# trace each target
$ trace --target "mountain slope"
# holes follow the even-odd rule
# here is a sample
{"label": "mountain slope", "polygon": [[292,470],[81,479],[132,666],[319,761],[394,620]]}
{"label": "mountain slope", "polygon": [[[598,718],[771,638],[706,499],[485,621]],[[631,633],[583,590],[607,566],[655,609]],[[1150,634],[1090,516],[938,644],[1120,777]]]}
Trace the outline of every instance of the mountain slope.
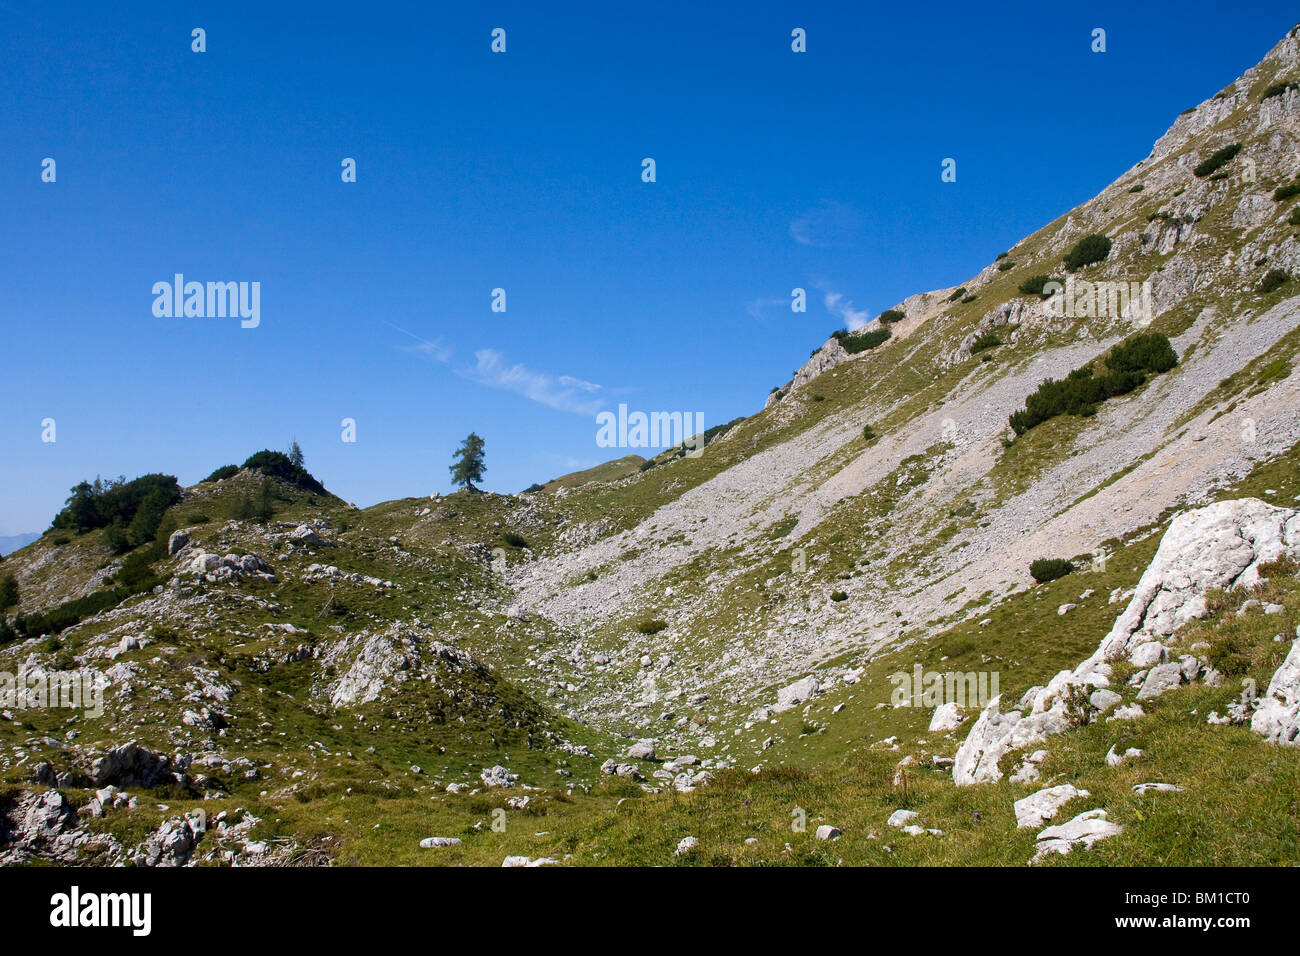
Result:
{"label": "mountain slope", "polygon": [[[1300,31],[1292,31],[1252,71],[1179,118],[1145,158],[1094,198],[1028,237],[969,279],[899,302],[886,342],[834,336],[757,413],[715,433],[699,457],[627,457],[514,496],[463,492],[358,508],[275,481],[261,520],[240,509],[265,483],[247,469],[182,491],[152,543],[115,555],[103,528],[74,536],[54,529],[0,564],[17,582],[19,633],[0,649],[0,670],[62,674],[87,668],[108,683],[103,716],[7,708],[0,732],[0,859],[145,860],[186,825],[174,815],[197,807],[256,819],[222,844],[201,835],[175,861],[495,862],[517,853],[583,862],[1026,863],[1037,851],[1010,811],[1033,774],[956,789],[949,769],[974,720],[930,730],[933,708],[899,704],[892,676],[914,670],[995,671],[1004,700],[1019,700],[1084,659],[1112,627],[1176,514],[1216,500],[1251,497],[1292,508],[1300,496],[1300,376],[1293,375],[1300,343],[1300,101]],[[1300,770],[1296,751],[1269,747],[1246,727],[1209,725],[1186,712],[1227,712],[1238,688],[1199,680],[1158,700],[1129,728],[1085,722],[1054,740],[1037,773],[1100,793],[1128,836],[1101,844],[1092,859],[1113,862],[1294,862],[1298,824],[1284,805]],[[1164,650],[1222,662],[1221,674],[1269,685],[1300,617],[1294,568],[1281,563],[1255,593],[1203,594],[1208,615]],[[1118,345],[1153,332],[1168,338],[1178,363],[1140,376],[1125,392],[1016,432],[1010,421],[1046,379],[1105,375]],[[1120,310],[1062,306],[1092,282],[1150,285]],[[131,740],[166,763],[168,778],[100,773]],[[918,809],[935,839],[897,846],[883,820],[893,808]],[[789,825],[795,807],[847,830],[833,852]],[[1147,762],[1113,769],[1103,756],[1126,737],[1143,738]],[[95,814],[90,801],[111,780],[145,800]],[[1186,794],[1133,794],[1137,775],[1180,777]],[[1179,811],[1212,821],[1191,849],[1175,841]],[[1072,559],[1074,573],[1036,584],[1031,560]],[[1236,835],[1262,826],[1260,805],[1286,818],[1250,847]],[[53,782],[77,813],[35,803]],[[708,840],[708,853],[670,856],[685,835]],[[422,851],[418,840],[438,834],[463,842]],[[1059,279],[1068,291],[1045,298],[1036,279]],[[1251,779],[1260,804],[1240,800]]]}

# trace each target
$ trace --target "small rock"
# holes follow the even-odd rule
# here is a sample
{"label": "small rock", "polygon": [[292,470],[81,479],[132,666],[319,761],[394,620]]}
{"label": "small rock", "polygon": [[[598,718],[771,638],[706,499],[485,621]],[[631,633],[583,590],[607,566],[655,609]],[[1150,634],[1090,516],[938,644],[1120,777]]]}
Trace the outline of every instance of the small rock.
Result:
{"label": "small rock", "polygon": [[435,837],[423,838],[419,844],[421,848],[430,848],[451,847],[460,845],[462,841],[458,838],[448,837]]}
{"label": "small rock", "polygon": [[1176,785],[1160,782],[1154,782],[1150,783],[1142,783],[1134,785],[1131,789],[1138,794],[1144,794],[1151,791],[1160,792],[1182,792],[1184,788]]}
{"label": "small rock", "polygon": [[903,809],[898,809],[887,819],[887,825],[897,828],[902,827],[918,817],[918,813],[914,811]]}

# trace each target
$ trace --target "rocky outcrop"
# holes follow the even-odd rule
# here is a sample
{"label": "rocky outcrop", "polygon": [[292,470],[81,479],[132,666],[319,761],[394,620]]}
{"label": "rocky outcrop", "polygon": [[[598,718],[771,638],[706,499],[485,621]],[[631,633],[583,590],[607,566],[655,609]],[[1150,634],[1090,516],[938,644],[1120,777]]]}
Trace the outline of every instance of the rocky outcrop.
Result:
{"label": "rocky outcrop", "polygon": [[1043,741],[1050,735],[1064,731],[1069,726],[1064,703],[1055,679],[1050,687],[1030,689],[1029,713],[1023,713],[1024,708],[1004,713],[1000,712],[1000,697],[992,700],[981,714],[954,757],[953,781],[959,786],[980,782],[995,782],[1003,776],[999,763],[1006,754]]}
{"label": "rocky outcrop", "polygon": [[823,373],[848,360],[852,357],[836,338],[830,338],[795,374],[787,390],[786,394],[806,384]]}
{"label": "rocky outcrop", "polygon": [[1035,856],[1031,862],[1036,862],[1053,853],[1067,855],[1075,848],[1088,848],[1098,841],[1122,833],[1122,827],[1108,820],[1106,810],[1096,809],[1079,814],[1065,824],[1048,827],[1038,833]]}
{"label": "rocky outcrop", "polygon": [[1270,742],[1295,746],[1300,745],[1300,627],[1283,663],[1273,675],[1266,693],[1259,702],[1251,721],[1251,728]]}
{"label": "rocky outcrop", "polygon": [[320,536],[315,528],[308,524],[304,524],[296,527],[288,536],[291,543],[302,547],[311,548],[321,547],[325,545],[325,541]]}
{"label": "rocky outcrop", "polygon": [[[328,690],[329,703],[334,707],[353,706],[375,700],[388,688],[404,683],[419,660],[418,650],[412,637],[377,635],[366,640],[346,671]],[[329,664],[337,654],[328,654],[326,659]]]}
{"label": "rocky outcrop", "polygon": [[205,552],[199,552],[188,559],[178,572],[178,576],[192,577],[210,583],[234,582],[244,576],[251,576],[272,582],[277,579],[269,567],[259,556],[252,554],[237,555],[229,554],[222,556]]}
{"label": "rocky outcrop", "polygon": [[322,656],[323,665],[344,671],[341,677],[325,686],[321,692],[333,707],[347,707],[367,703],[392,692],[414,679],[437,683],[440,668],[459,673],[471,670],[477,673],[482,670],[465,651],[441,642],[430,640],[415,631],[396,629],[381,635],[355,635],[331,645]]}
{"label": "rocky outcrop", "polygon": [[1143,645],[1171,635],[1180,625],[1206,615],[1205,594],[1210,590],[1252,586],[1260,582],[1259,566],[1286,556],[1300,559],[1300,511],[1272,506],[1253,497],[1220,502],[1180,514],[1171,522],[1149,567],[1140,580],[1133,598],[1089,661],[1096,663],[1124,656]]}
{"label": "rocky outcrop", "polygon": [[133,864],[137,866],[156,867],[177,867],[187,865],[203,833],[197,827],[195,821],[189,818],[176,817],[163,822],[156,831],[145,840],[132,857]]}
{"label": "rocky outcrop", "polygon": [[498,764],[490,768],[485,768],[480,774],[480,779],[487,788],[511,788],[517,785],[519,781],[519,775],[512,773],[506,768]]}
{"label": "rocky outcrop", "polygon": [[64,794],[55,788],[41,792],[31,791],[21,792],[9,799],[0,799],[0,865],[26,864],[38,859],[65,864],[85,862],[89,856],[116,852],[119,848],[113,838],[104,834],[91,834],[81,828],[78,813]]}
{"label": "rocky outcrop", "polygon": [[170,759],[166,756],[156,754],[133,741],[113,749],[92,761],[89,775],[97,788],[106,786],[153,788],[161,784],[184,778],[172,773]]}
{"label": "rocky outcrop", "polygon": [[1089,795],[1088,791],[1076,789],[1072,784],[1064,784],[1039,791],[1014,803],[1014,810],[1018,828],[1041,826],[1054,818],[1061,807],[1071,800]]}
{"label": "rocky outcrop", "polygon": [[[1179,514],[1171,523],[1131,599],[1093,655],[1072,671],[1060,671],[1046,687],[1031,688],[1012,711],[1001,713],[999,697],[989,703],[954,756],[953,777],[957,786],[1001,780],[1003,772],[998,763],[1004,755],[1039,742],[1070,727],[1069,697],[1080,690],[1090,697],[1110,683],[1111,661],[1125,655],[1153,663],[1166,657],[1163,641],[1180,626],[1207,613],[1205,594],[1210,590],[1259,584],[1261,566],[1285,556],[1300,557],[1300,512],[1273,506],[1254,498],[1220,502]],[[1146,673],[1138,698],[1149,699],[1210,673],[1196,658],[1186,654],[1178,660],[1156,665]],[[1285,687],[1294,687],[1297,677],[1280,677],[1277,702],[1261,720],[1262,732],[1286,735],[1289,698]],[[1110,718],[1119,719],[1126,715],[1121,707]]]}

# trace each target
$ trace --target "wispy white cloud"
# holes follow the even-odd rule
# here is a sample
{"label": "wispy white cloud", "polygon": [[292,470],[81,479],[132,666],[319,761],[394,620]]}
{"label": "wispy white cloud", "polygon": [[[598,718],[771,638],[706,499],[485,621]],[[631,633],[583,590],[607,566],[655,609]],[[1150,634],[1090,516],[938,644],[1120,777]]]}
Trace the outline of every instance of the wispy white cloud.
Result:
{"label": "wispy white cloud", "polygon": [[855,306],[853,302],[838,292],[824,290],[824,305],[829,312],[842,320],[849,331],[854,331],[868,324],[873,318],[868,310],[860,309]]}
{"label": "wispy white cloud", "polygon": [[443,344],[441,337],[435,340],[422,342],[410,348],[415,351],[428,355],[438,361],[444,363],[450,360],[452,353],[451,348]]}
{"label": "wispy white cloud", "polygon": [[566,375],[560,375],[557,380],[562,386],[578,389],[589,392],[596,392],[602,390],[602,386],[598,384],[589,382]]}
{"label": "wispy white cloud", "polygon": [[817,248],[825,248],[846,244],[856,236],[861,227],[861,219],[857,212],[850,207],[834,201],[822,201],[808,212],[792,220],[789,229],[790,236],[799,244]]}
{"label": "wispy white cloud", "polygon": [[458,374],[485,386],[512,391],[554,409],[584,415],[594,415],[605,403],[601,400],[582,397],[602,390],[602,386],[565,375],[556,378],[542,372],[535,371],[520,363],[507,364],[495,349],[482,349],[475,352],[476,364],[472,367],[457,370]]}
{"label": "wispy white cloud", "polygon": [[386,325],[406,335],[415,341],[415,345],[398,347],[403,350],[425,355],[439,362],[446,363],[452,358],[453,351],[449,346],[445,345],[440,337],[433,340],[427,340],[405,329],[385,321]]}
{"label": "wispy white cloud", "polygon": [[789,308],[791,300],[787,298],[775,297],[759,297],[746,304],[746,312],[753,318],[760,321],[764,321],[768,310],[782,306]]}
{"label": "wispy white cloud", "polygon": [[[475,365],[453,368],[458,375],[485,386],[511,391],[554,409],[584,415],[593,415],[605,405],[605,401],[598,396],[606,391],[602,385],[569,375],[554,376],[533,370],[522,364],[507,364],[500,353],[493,349],[481,349],[474,353]],[[426,356],[445,365],[451,362],[454,350],[439,338],[428,340],[389,322],[384,323],[414,340],[414,345],[397,347],[401,350]]]}

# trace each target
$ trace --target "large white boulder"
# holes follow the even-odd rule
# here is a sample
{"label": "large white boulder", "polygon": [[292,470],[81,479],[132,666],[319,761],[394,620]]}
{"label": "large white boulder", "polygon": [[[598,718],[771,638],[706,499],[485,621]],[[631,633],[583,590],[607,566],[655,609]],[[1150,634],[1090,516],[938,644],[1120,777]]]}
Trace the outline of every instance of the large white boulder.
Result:
{"label": "large white boulder", "polygon": [[1147,642],[1169,636],[1185,622],[1206,616],[1205,594],[1212,589],[1253,586],[1260,581],[1259,566],[1285,556],[1300,559],[1300,511],[1276,507],[1253,497],[1219,502],[1182,513],[1173,519],[1125,611],[1120,615],[1090,661],[1113,660]]}
{"label": "large white boulder", "polygon": [[820,692],[820,685],[818,679],[814,676],[808,676],[778,691],[777,703],[773,709],[776,713],[787,711],[808,700]]}

